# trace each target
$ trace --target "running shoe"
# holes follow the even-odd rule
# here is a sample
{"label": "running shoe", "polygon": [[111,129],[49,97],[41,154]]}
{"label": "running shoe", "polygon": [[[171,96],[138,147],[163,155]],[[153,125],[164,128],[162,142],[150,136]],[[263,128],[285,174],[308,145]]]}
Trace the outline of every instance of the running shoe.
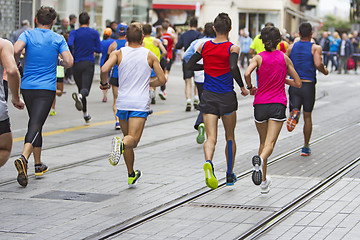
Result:
{"label": "running shoe", "polygon": [[111,152],[109,156],[109,161],[111,165],[116,166],[118,163],[120,159],[120,158],[124,151],[124,144],[121,140],[120,137],[114,137],[112,140],[112,148]]}
{"label": "running shoe", "polygon": [[102,102],[106,103],[107,102],[107,98],[105,96],[102,100]]}
{"label": "running shoe", "polygon": [[311,155],[311,148],[309,147],[303,147],[301,151],[301,156],[307,156]]}
{"label": "running shoe", "polygon": [[230,173],[226,173],[226,185],[229,186],[233,186],[234,184],[237,180],[237,178],[235,174],[234,173],[228,174]]}
{"label": "running shoe", "polygon": [[270,186],[272,182],[270,178],[265,179],[267,180],[261,182],[260,187],[261,192],[262,194],[266,194],[269,193],[270,189]]}
{"label": "running shoe", "polygon": [[159,92],[159,96],[162,100],[166,100],[167,96],[165,91],[161,91]]}
{"label": "running shoe", "polygon": [[205,182],[208,187],[212,189],[216,189],[218,186],[218,182],[215,176],[214,171],[214,167],[211,161],[209,160],[204,164],[203,168],[205,172]]}
{"label": "running shoe", "polygon": [[121,129],[120,126],[119,122],[116,122],[115,126],[115,130],[120,130]]}
{"label": "running shoe", "polygon": [[261,157],[257,155],[254,155],[252,159],[252,163],[254,167],[254,169],[252,175],[252,180],[255,185],[260,185],[262,181],[262,173],[261,169],[262,161]]}
{"label": "running shoe", "polygon": [[51,109],[50,114],[50,116],[55,116],[56,115],[56,111],[53,109]]}
{"label": "running shoe", "polygon": [[187,102],[185,111],[187,112],[191,111],[191,102]]}
{"label": "running shoe", "polygon": [[90,115],[86,115],[85,117],[84,115],[84,119],[86,123],[89,123],[91,120],[91,116]]}
{"label": "running shoe", "polygon": [[82,111],[83,109],[83,107],[81,99],[82,99],[81,95],[75,92],[73,93],[72,94],[72,98],[73,98],[75,102],[75,106],[78,111]]}
{"label": "running shoe", "polygon": [[41,164],[35,164],[35,176],[42,176],[43,174],[44,173],[48,171],[48,167],[43,163],[39,163]]}
{"label": "running shoe", "polygon": [[28,183],[28,179],[27,170],[28,166],[27,165],[28,162],[27,161],[24,157],[20,157],[14,161],[15,166],[18,172],[18,175],[17,180],[20,185],[24,187],[26,187]]}
{"label": "running shoe", "polygon": [[205,127],[204,123],[200,123],[202,124],[199,124],[198,129],[198,135],[196,140],[198,144],[203,144],[205,140]]}
{"label": "running shoe", "polygon": [[137,170],[133,173],[135,173],[135,176],[133,177],[128,177],[128,186],[129,188],[133,188],[137,186],[136,185],[139,180],[142,176],[142,174],[140,170]]}
{"label": "running shoe", "polygon": [[197,109],[199,102],[199,100],[198,99],[194,99],[194,102],[193,103],[194,109]]}
{"label": "running shoe", "polygon": [[287,128],[289,132],[293,131],[294,130],[299,118],[300,112],[298,109],[293,109],[291,112],[289,117],[287,121]]}

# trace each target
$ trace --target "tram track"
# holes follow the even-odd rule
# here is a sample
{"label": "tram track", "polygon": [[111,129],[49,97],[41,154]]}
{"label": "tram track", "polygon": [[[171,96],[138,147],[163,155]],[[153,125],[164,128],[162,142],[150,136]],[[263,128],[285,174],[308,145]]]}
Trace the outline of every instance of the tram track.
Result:
{"label": "tram track", "polygon": [[[255,239],[260,236],[295,211],[329,188],[350,171],[360,164],[360,156],[348,164],[338,169],[319,183],[314,186],[307,191],[296,198],[278,211],[268,217],[238,237],[237,239]],[[145,213],[114,225],[98,233],[91,235],[84,239],[109,239],[152,220],[166,214],[203,196],[226,186],[225,178],[220,178],[218,188],[214,190],[204,187],[173,200],[155,208],[149,210]],[[355,122],[314,139],[311,143],[313,145],[329,138],[349,128],[359,124],[359,122]],[[268,166],[273,165],[300,151],[301,145],[277,156],[268,162]],[[237,176],[238,180],[251,176],[252,170],[249,170]]]}

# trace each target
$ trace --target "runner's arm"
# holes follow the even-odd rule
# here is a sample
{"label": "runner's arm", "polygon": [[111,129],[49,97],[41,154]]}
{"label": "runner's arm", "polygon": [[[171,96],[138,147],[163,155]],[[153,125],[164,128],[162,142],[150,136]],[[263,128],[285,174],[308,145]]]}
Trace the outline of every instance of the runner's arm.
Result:
{"label": "runner's arm", "polygon": [[204,45],[204,43],[202,43],[198,48],[196,52],[194,53],[186,64],[185,66],[188,70],[195,71],[199,71],[204,70],[204,66],[200,64],[197,64],[197,63],[201,58],[202,60],[202,54],[201,56],[202,49]]}
{"label": "runner's arm", "polygon": [[230,49],[230,58],[229,56],[230,71],[233,77],[239,86],[241,90],[243,96],[245,96],[249,94],[249,92],[244,86],[240,72],[238,65],[237,66],[239,51],[240,53],[240,49],[238,46],[234,45],[232,45]]}
{"label": "runner's arm", "polygon": [[122,55],[120,49],[119,51],[115,51],[111,53],[109,58],[104,64],[101,68],[100,79],[100,87],[101,89],[105,88],[105,90],[108,86],[108,81],[107,83],[108,78],[108,74],[114,65],[117,64],[119,59],[120,59],[121,62]]}
{"label": "runner's arm", "polygon": [[314,52],[313,56],[315,67],[321,72],[325,75],[328,75],[329,71],[328,70],[325,66],[322,60],[322,50],[321,46],[313,44]]}
{"label": "runner's arm", "polygon": [[247,89],[250,91],[250,95],[254,95],[256,93],[257,89],[256,87],[252,85],[251,79],[251,75],[253,71],[257,68],[259,64],[258,63],[260,57],[261,59],[260,55],[257,55],[252,58],[252,59],[244,74],[245,81],[247,85]]}
{"label": "runner's arm", "polygon": [[167,53],[167,51],[161,41],[162,40],[156,39],[154,39],[155,42],[157,47],[159,47],[159,48],[162,53],[161,58],[162,58],[166,57]]}
{"label": "runner's arm", "polygon": [[150,67],[152,67],[157,77],[152,79],[150,79],[150,87],[155,87],[163,85],[167,82],[167,80],[161,67],[158,59],[155,55],[155,54],[149,51],[148,58],[148,62]]}
{"label": "runner's arm", "polygon": [[73,57],[71,53],[69,52],[71,51],[65,51],[61,53],[62,59],[60,62],[60,65],[66,68],[69,68],[73,66]]}
{"label": "runner's arm", "polygon": [[15,62],[18,63],[19,63],[20,59],[20,56],[22,52],[25,47],[25,45],[26,45],[24,41],[19,40],[15,42],[14,47],[14,52]]}
{"label": "runner's arm", "polygon": [[7,75],[8,84],[12,94],[12,102],[15,108],[22,109],[24,108],[24,104],[20,97],[20,90],[21,78],[14,57],[14,48],[11,42],[1,39],[1,46],[0,55],[1,63],[4,67],[6,71]]}
{"label": "runner's arm", "polygon": [[290,79],[286,78],[285,81],[285,83],[289,85],[294,87],[301,88],[302,84],[302,82],[300,78],[295,69],[291,60],[288,56],[284,55],[286,64],[287,66],[287,70],[288,74],[294,79]]}

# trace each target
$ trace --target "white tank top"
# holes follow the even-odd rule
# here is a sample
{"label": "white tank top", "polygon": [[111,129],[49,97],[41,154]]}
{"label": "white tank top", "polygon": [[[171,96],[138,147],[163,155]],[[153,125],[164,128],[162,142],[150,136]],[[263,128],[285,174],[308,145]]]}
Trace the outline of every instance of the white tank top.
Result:
{"label": "white tank top", "polygon": [[5,94],[3,82],[3,78],[4,70],[3,66],[0,65],[0,121],[7,120],[5,119],[9,118],[8,113],[8,109],[7,104],[5,100]]}
{"label": "white tank top", "polygon": [[151,70],[147,58],[148,58],[149,50],[142,47],[138,48],[134,48],[126,46],[120,49],[122,53],[122,59],[118,67],[118,78],[119,84],[117,101],[116,102],[116,106],[118,110],[137,111],[150,111],[149,85]]}

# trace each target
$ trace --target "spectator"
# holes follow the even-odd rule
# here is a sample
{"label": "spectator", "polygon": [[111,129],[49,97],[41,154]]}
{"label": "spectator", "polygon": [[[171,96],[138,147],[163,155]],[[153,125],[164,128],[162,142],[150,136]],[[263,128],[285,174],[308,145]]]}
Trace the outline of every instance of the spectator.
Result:
{"label": "spectator", "polygon": [[338,74],[341,74],[342,70],[343,68],[345,73],[345,75],[348,71],[347,66],[348,61],[352,54],[352,45],[348,37],[347,33],[343,33],[342,36],[338,51],[339,60],[339,69]]}

